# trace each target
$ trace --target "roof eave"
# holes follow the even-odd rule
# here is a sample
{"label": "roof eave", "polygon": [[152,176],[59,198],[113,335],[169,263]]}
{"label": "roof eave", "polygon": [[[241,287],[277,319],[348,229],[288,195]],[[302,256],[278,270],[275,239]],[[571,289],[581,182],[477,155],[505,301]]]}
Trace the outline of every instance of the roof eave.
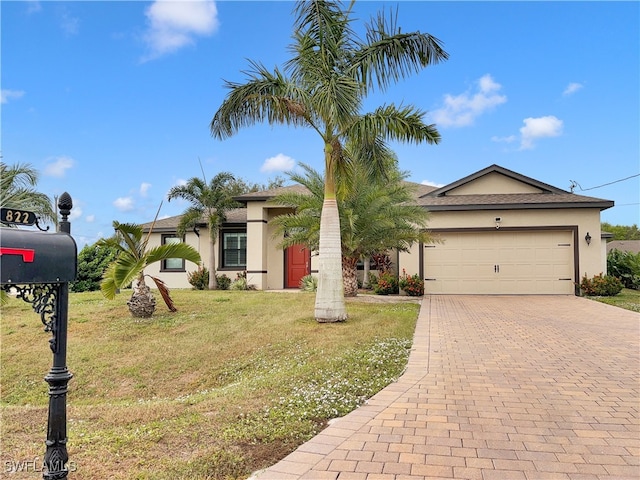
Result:
{"label": "roof eave", "polygon": [[490,173],[499,173],[513,179],[529,185],[539,189],[546,193],[569,193],[569,192],[524,175],[518,173],[495,164],[490,166],[447,185],[446,185],[424,195],[420,198],[435,197],[440,197],[444,196],[450,191],[480,178]]}
{"label": "roof eave", "polygon": [[488,210],[511,210],[534,209],[562,209],[585,208],[599,208],[601,211],[610,208],[614,206],[614,202],[610,201],[602,201],[604,202],[581,203],[546,203],[526,204],[522,203],[512,204],[477,204],[455,205],[421,205],[430,211],[465,211]]}

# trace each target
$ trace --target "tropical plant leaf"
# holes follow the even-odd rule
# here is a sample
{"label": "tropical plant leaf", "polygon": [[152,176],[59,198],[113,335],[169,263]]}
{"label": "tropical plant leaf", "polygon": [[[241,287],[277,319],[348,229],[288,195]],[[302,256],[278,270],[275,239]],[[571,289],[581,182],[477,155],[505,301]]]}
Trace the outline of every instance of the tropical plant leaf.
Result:
{"label": "tropical plant leaf", "polygon": [[177,310],[173,301],[170,296],[169,288],[165,285],[167,284],[158,277],[150,276],[155,283],[168,309],[172,312],[176,312]]}
{"label": "tropical plant leaf", "polygon": [[145,257],[147,265],[157,262],[173,258],[183,259],[198,264],[201,262],[201,257],[197,250],[192,246],[182,242],[177,243],[173,243],[161,245],[152,248],[147,251]]}
{"label": "tropical plant leaf", "polygon": [[114,260],[107,268],[100,284],[101,291],[106,298],[111,300],[115,298],[118,288],[115,281],[114,276],[114,271],[116,267],[116,264]]}

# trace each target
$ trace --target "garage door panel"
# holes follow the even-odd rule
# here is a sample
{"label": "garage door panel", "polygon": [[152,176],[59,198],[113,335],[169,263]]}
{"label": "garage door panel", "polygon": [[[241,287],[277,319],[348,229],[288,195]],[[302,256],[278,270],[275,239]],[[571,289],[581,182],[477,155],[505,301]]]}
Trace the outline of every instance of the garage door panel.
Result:
{"label": "garage door panel", "polygon": [[496,294],[572,294],[574,290],[573,283],[574,262],[573,257],[573,231],[528,231],[462,232],[442,234],[443,243],[425,249],[425,289],[427,293]]}

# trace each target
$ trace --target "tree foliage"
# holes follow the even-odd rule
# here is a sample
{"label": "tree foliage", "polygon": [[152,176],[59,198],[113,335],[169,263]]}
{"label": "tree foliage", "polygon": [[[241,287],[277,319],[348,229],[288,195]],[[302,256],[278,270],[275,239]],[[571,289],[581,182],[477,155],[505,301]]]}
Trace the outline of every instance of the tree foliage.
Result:
{"label": "tree foliage", "polygon": [[601,223],[601,230],[604,232],[612,233],[614,237],[610,240],[640,240],[640,231],[635,223],[631,226],[617,225],[613,225],[606,222]]}
{"label": "tree foliage", "polygon": [[216,276],[215,246],[220,229],[225,221],[229,210],[241,206],[233,197],[242,185],[230,172],[219,172],[207,183],[206,178],[192,177],[183,185],[179,185],[171,188],[168,194],[168,201],[178,198],[184,199],[191,204],[183,214],[178,226],[178,234],[182,235],[196,226],[200,222],[205,221],[209,230],[209,289],[216,289]]}
{"label": "tree foliage", "polygon": [[[355,180],[362,178],[362,171],[366,166],[357,162],[352,163],[349,172],[340,175],[338,183],[338,209],[340,216],[340,231],[345,295],[355,295],[357,291],[357,261],[368,258],[375,252],[382,252],[392,249],[406,251],[413,243],[430,241],[426,229],[428,217],[427,210],[414,204],[414,190],[412,184],[404,181],[406,175],[398,171],[394,161],[388,161],[385,174],[387,182],[364,182]],[[278,234],[283,235],[282,248],[301,243],[316,251],[319,245],[320,219],[324,196],[324,180],[321,174],[306,164],[300,164],[305,174],[290,173],[290,179],[306,187],[306,191],[285,192],[274,198],[271,202],[294,209],[292,213],[279,216],[272,220]]]}
{"label": "tree foliage", "polygon": [[624,252],[617,249],[612,249],[607,256],[607,273],[612,276],[619,278],[623,283],[626,288],[640,290],[640,253]]}
{"label": "tree foliage", "polygon": [[78,253],[77,274],[77,279],[70,283],[70,290],[73,292],[95,291],[100,289],[100,285],[103,276],[110,263],[114,261],[117,255],[118,250],[112,246],[95,243],[92,245],[87,245]]}
{"label": "tree foliage", "polygon": [[229,92],[211,121],[211,132],[214,137],[224,139],[234,135],[240,129],[264,122],[312,129],[321,137],[324,147],[324,198],[319,236],[319,278],[314,317],[321,322],[343,321],[347,318],[341,279],[342,274],[339,216],[336,200],[336,176],[347,167],[351,157],[345,154],[345,144],[350,141],[357,146],[358,155],[366,161],[371,179],[382,171],[381,164],[389,155],[388,141],[396,141],[433,144],[439,142],[440,136],[435,126],[423,123],[424,111],[409,105],[383,105],[369,112],[363,112],[364,99],[375,89],[383,91],[399,80],[449,58],[439,40],[431,35],[419,32],[404,32],[396,23],[396,16],[381,12],[365,25],[365,37],[360,39],[353,28],[352,1],[345,10],[341,2],[325,0],[296,1],[293,41],[289,48],[292,56],[283,69],[277,68],[271,71],[257,61],[250,61],[245,83],[225,81]]}
{"label": "tree foliage", "polygon": [[55,223],[56,219],[56,215],[51,200],[47,195],[36,190],[38,179],[38,172],[29,164],[15,164],[10,166],[0,161],[0,205],[3,207],[30,211],[34,212],[39,219]]}

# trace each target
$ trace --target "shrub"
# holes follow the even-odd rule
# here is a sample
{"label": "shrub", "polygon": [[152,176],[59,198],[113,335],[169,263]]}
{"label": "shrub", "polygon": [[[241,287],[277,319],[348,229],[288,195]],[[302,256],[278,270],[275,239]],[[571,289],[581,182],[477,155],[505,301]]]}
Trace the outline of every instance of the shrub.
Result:
{"label": "shrub", "polygon": [[236,274],[236,279],[231,283],[229,288],[232,290],[255,290],[256,288],[255,286],[248,283],[247,281],[246,272],[240,272]]}
{"label": "shrub", "polygon": [[375,264],[377,271],[381,273],[384,272],[388,272],[392,270],[393,265],[390,256],[385,252],[380,252],[372,254],[372,258]]}
{"label": "shrub", "polygon": [[582,279],[580,286],[583,293],[588,296],[614,296],[621,292],[624,287],[623,283],[617,278],[613,276],[600,274],[596,275],[590,279],[585,275]]}
{"label": "shrub", "polygon": [[424,295],[424,282],[417,273],[411,276],[407,276],[406,272],[403,268],[403,274],[399,281],[399,288],[403,290],[407,295],[412,296],[420,296]]}
{"label": "shrub", "polygon": [[307,292],[317,292],[317,285],[318,281],[316,277],[310,274],[303,277],[300,282],[300,290]]}
{"label": "shrub", "polygon": [[230,286],[231,282],[231,279],[224,274],[220,274],[222,275],[216,275],[217,289],[222,290],[228,290]]}
{"label": "shrub", "polygon": [[374,293],[381,295],[398,294],[398,280],[396,276],[391,272],[385,272],[379,274],[376,285],[374,287]]}
{"label": "shrub", "polygon": [[617,249],[612,249],[607,256],[607,268],[608,274],[616,277],[620,279],[626,288],[640,290],[640,253],[625,252]]}
{"label": "shrub", "polygon": [[70,283],[70,291],[76,292],[96,291],[100,289],[100,284],[104,273],[109,264],[114,261],[117,256],[117,250],[111,246],[101,246],[97,244],[87,245],[79,252],[77,260],[77,276],[75,281]]}
{"label": "shrub", "polygon": [[188,282],[192,285],[195,290],[204,290],[208,289],[209,277],[209,272],[207,268],[203,266],[199,266],[197,270],[188,273]]}
{"label": "shrub", "polygon": [[368,275],[368,284],[370,289],[374,289],[377,284],[378,280],[378,278],[377,274],[373,272],[369,272]]}

